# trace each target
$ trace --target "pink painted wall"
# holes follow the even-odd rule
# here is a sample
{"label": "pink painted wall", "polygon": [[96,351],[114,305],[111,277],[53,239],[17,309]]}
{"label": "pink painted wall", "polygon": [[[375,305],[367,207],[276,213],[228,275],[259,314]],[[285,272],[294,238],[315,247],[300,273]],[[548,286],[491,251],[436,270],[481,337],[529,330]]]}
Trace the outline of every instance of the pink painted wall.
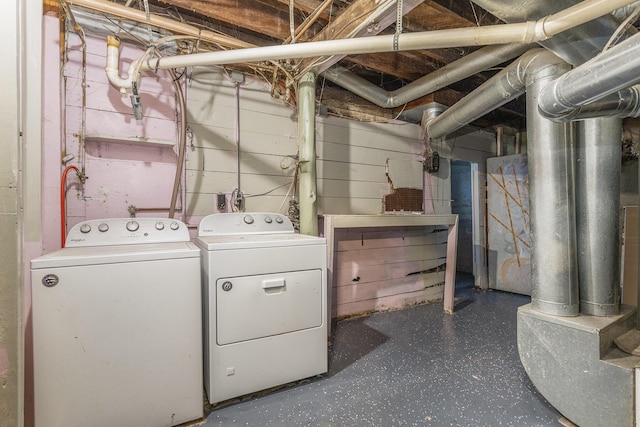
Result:
{"label": "pink painted wall", "polygon": [[[68,153],[75,157],[65,165],[74,165],[81,169],[83,157],[88,180],[81,186],[75,173],[71,170],[67,178],[67,230],[73,225],[86,219],[130,216],[127,207],[132,204],[138,207],[169,207],[177,159],[174,149],[177,136],[174,90],[172,82],[166,73],[144,76],[140,89],[144,118],[138,122],[134,119],[128,96],[123,98],[109,83],[104,70],[106,59],[106,42],[99,38],[87,37],[86,143],[85,150],[81,150],[78,137],[82,132],[82,55],[80,38],[74,34],[69,35],[67,60],[61,77],[60,38],[60,22],[55,16],[43,16],[42,153],[42,246],[36,250],[25,249],[25,264],[27,268],[31,259],[60,248],[61,243],[60,208],[61,175],[65,167],[61,160]],[[25,427],[33,426],[33,348],[32,343],[30,278],[28,269],[25,273],[24,299],[25,339]],[[125,73],[130,62],[142,54],[142,50],[124,43],[121,53],[121,68]],[[139,216],[167,216],[167,211],[141,212]],[[134,142],[130,140],[144,138],[164,144]],[[3,361],[0,353],[0,371]]]}
{"label": "pink painted wall", "polygon": [[[103,38],[87,37],[85,144],[82,150],[78,135],[82,135],[82,54],[80,37],[71,33],[68,42],[68,60],[63,68],[67,87],[62,89],[66,99],[62,108],[66,126],[65,139],[60,143],[58,155],[48,159],[58,164],[58,168],[45,178],[45,182],[58,181],[61,172],[60,159],[66,154],[74,155],[74,159],[66,165],[74,164],[81,169],[83,162],[88,180],[81,186],[74,172],[69,174],[67,197],[67,228],[86,219],[129,216],[128,207],[132,205],[138,208],[167,208],[162,211],[139,211],[138,216],[167,216],[171,198],[177,158],[175,147],[177,139],[176,109],[173,83],[166,72],[143,74],[139,89],[143,107],[143,120],[135,120],[128,93],[125,97],[108,82],[104,69],[106,61],[106,42]],[[125,75],[131,62],[143,54],[143,50],[123,40],[121,50],[121,74]],[[58,69],[53,63],[48,69]]]}

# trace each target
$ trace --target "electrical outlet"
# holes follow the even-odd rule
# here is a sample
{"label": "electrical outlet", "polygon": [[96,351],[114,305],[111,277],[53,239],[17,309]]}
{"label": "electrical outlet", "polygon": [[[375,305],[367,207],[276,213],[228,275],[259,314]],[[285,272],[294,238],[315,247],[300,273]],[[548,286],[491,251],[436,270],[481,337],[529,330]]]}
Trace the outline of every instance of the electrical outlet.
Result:
{"label": "electrical outlet", "polygon": [[218,211],[224,211],[226,208],[226,197],[225,193],[219,193],[216,195],[217,199],[217,207]]}

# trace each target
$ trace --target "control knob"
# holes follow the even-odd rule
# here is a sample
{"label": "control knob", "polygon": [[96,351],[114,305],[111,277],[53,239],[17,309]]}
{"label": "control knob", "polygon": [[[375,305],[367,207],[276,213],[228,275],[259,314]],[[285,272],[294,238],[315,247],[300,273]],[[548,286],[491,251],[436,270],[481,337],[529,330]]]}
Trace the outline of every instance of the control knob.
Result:
{"label": "control knob", "polygon": [[267,224],[271,224],[272,222],[272,218],[270,216],[266,216],[264,219]]}
{"label": "control knob", "polygon": [[101,223],[100,225],[99,223],[98,230],[101,232],[105,232],[109,230],[109,227],[107,223]]}
{"label": "control knob", "polygon": [[278,224],[282,224],[283,222],[283,218],[279,216],[277,218],[276,216],[276,221]]}
{"label": "control knob", "polygon": [[138,230],[139,228],[139,223],[136,221],[128,221],[126,225],[126,229],[131,232],[134,232]]}
{"label": "control knob", "polygon": [[80,231],[83,233],[89,233],[91,230],[91,226],[88,224],[83,224],[82,226],[81,224]]}
{"label": "control knob", "polygon": [[174,231],[179,229],[179,224],[176,222],[172,222],[170,225],[171,230],[175,230]]}
{"label": "control knob", "polygon": [[254,220],[254,218],[250,215],[246,215],[243,217],[243,221],[247,224],[253,224]]}
{"label": "control knob", "polygon": [[164,228],[164,224],[162,222],[158,222],[155,224],[155,228],[158,230],[163,230]]}

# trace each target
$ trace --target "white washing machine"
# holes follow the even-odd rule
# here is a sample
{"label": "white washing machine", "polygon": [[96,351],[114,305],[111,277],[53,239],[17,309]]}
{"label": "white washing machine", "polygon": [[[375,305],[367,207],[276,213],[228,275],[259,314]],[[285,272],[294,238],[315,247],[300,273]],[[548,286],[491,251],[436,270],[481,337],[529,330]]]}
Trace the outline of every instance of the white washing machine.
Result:
{"label": "white washing machine", "polygon": [[202,250],[205,354],[205,386],[210,404],[327,372],[326,275],[326,239],[318,237],[296,234],[289,219],[279,214],[261,213],[228,213],[207,216],[200,222],[196,243]]}
{"label": "white washing machine", "polygon": [[203,417],[200,251],[190,240],[186,226],[178,221],[166,219],[138,218],[93,220],[76,225],[69,231],[66,247],[31,261],[33,305],[35,416],[36,426],[59,427],[84,426],[172,426]]}

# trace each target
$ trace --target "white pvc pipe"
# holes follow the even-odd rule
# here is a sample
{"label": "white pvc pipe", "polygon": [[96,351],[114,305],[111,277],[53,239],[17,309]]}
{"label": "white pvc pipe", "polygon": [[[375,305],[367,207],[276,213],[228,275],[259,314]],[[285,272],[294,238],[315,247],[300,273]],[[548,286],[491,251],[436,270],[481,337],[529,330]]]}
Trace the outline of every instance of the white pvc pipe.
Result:
{"label": "white pvc pipe", "polygon": [[108,36],[107,41],[107,56],[105,70],[107,76],[110,83],[117,88],[124,95],[126,94],[126,90],[132,87],[133,82],[139,83],[140,75],[136,70],[140,68],[137,63],[139,60],[131,64],[126,78],[121,77],[119,73],[119,53],[120,42],[116,36]]}
{"label": "white pvc pipe", "polygon": [[212,52],[148,59],[142,65],[144,69],[156,69],[177,68],[193,66],[218,65],[327,56],[388,52],[394,51],[394,38],[397,37],[399,51],[513,43],[531,43],[545,40],[559,33],[604,15],[633,2],[632,0],[586,0],[562,11],[535,21],[530,21],[522,23],[453,29],[392,35],[321,41]]}
{"label": "white pvc pipe", "polygon": [[[159,58],[149,58],[143,65],[143,69],[155,69],[178,68],[195,66],[218,65],[291,59],[297,59],[337,55],[350,55],[393,51],[395,34],[378,36],[301,43],[201,53]],[[527,22],[523,24],[511,24],[481,27],[475,27],[402,34],[398,37],[398,51],[455,47],[475,45],[486,45],[510,43],[526,43],[535,41],[535,22]]]}

